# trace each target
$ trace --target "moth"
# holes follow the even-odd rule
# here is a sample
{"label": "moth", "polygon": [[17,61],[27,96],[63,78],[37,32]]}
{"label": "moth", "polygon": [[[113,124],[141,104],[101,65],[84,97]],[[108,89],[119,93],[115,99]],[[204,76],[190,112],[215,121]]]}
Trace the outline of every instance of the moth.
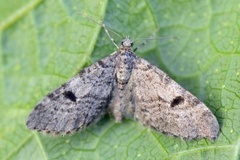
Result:
{"label": "moth", "polygon": [[207,138],[214,141],[218,136],[219,132],[219,125],[217,120],[211,111],[207,107],[207,106],[194,96],[183,88],[173,80],[165,73],[158,68],[142,58],[137,57],[132,48],[134,42],[128,37],[122,40],[121,45],[118,50],[107,57],[102,59],[81,71],[77,75],[61,86],[47,95],[44,99],[39,102],[30,114],[27,120],[26,124],[29,129],[35,130],[51,134],[62,135],[73,133],[80,130],[80,131],[97,122],[104,114],[109,113],[115,118],[116,122],[121,122],[123,118],[132,118],[138,121],[145,126],[149,127],[161,132],[180,137],[187,140],[199,138]]}

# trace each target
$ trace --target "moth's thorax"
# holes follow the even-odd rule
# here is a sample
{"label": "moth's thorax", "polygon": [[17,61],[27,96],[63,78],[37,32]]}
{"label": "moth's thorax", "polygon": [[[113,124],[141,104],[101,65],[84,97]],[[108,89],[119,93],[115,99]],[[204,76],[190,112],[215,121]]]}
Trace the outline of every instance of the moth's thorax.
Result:
{"label": "moth's thorax", "polygon": [[118,85],[118,89],[119,88],[123,89],[126,84],[127,84],[129,79],[131,75],[132,70],[136,61],[136,56],[134,52],[132,51],[121,51],[120,49],[119,54],[117,57],[118,60],[117,61],[116,73]]}

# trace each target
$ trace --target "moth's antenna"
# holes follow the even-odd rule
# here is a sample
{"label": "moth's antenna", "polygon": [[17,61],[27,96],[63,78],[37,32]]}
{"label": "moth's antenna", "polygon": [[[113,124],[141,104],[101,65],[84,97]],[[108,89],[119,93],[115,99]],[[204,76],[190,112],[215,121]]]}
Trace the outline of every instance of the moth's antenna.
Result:
{"label": "moth's antenna", "polygon": [[149,40],[154,40],[167,39],[174,39],[178,40],[179,38],[175,36],[165,36],[161,37],[155,37],[141,38],[135,39],[135,41],[144,40],[148,41]]}
{"label": "moth's antenna", "polygon": [[97,24],[103,27],[107,35],[115,46],[116,46],[118,50],[119,48],[115,41],[111,36],[109,33],[109,31],[113,33],[121,38],[123,37],[121,36],[117,33],[109,28],[103,23],[100,23],[90,17],[85,14],[81,13],[78,14],[80,14],[92,21]]}
{"label": "moth's antenna", "polygon": [[136,51],[141,47],[145,45],[146,45],[147,41],[152,40],[166,39],[164,38],[169,39],[177,39],[178,41],[178,37],[172,36],[166,36],[164,37],[154,37],[144,38],[140,38],[133,41],[145,40],[144,41],[143,43],[142,43],[133,50],[135,52]]}

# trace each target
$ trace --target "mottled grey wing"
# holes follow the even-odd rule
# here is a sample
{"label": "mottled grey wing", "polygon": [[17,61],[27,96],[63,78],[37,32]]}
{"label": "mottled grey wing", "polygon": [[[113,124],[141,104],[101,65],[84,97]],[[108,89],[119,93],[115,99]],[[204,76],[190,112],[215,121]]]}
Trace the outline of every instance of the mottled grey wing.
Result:
{"label": "mottled grey wing", "polygon": [[200,101],[194,96],[190,93],[184,89],[167,75],[156,67],[148,63],[146,60],[138,58],[135,67],[132,72],[133,93],[135,104],[135,118],[139,121],[144,125],[148,126],[164,133],[165,133],[181,137],[185,139],[206,138],[213,140],[217,138],[219,133],[219,126],[217,121],[215,117],[209,109]]}
{"label": "mottled grey wing", "polygon": [[77,75],[66,83],[51,93],[46,96],[34,109],[29,116],[26,124],[28,128],[48,133],[59,134],[64,134],[71,133],[75,131],[83,129],[100,119],[106,111],[111,95],[112,87],[114,79],[115,65],[115,54],[113,54],[84,69]]}

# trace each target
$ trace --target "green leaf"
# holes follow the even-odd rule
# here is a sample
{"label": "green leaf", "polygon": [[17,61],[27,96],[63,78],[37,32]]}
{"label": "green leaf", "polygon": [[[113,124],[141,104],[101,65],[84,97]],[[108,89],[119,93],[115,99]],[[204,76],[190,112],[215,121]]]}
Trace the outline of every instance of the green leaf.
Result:
{"label": "green leaf", "polygon": [[[41,159],[45,160],[50,159],[235,159],[239,159],[240,133],[240,49],[239,41],[240,29],[240,2],[236,0],[190,1],[192,0],[176,1],[155,0],[149,1],[107,1],[101,0],[97,1],[82,1],[78,0],[66,1],[52,1],[34,0],[16,1],[0,1],[0,20],[0,81],[0,159]],[[148,37],[159,29],[155,36],[175,36],[179,39],[164,39],[151,41],[145,46],[137,51],[138,55],[147,59],[152,63],[158,66],[184,87],[194,94],[206,104],[216,116],[221,128],[220,137],[214,142],[204,139],[189,141],[184,141],[177,137],[171,137],[144,127],[140,124],[132,120],[125,120],[120,124],[116,124],[113,118],[106,116],[99,123],[84,131],[71,136],[57,137],[46,135],[28,130],[25,125],[26,118],[35,105],[48,93],[72,77],[88,64],[100,59],[110,54],[116,49],[100,26],[78,13],[83,13],[100,22],[102,18],[107,26],[124,37],[128,35],[133,39]],[[119,44],[122,39],[112,34]]]}

